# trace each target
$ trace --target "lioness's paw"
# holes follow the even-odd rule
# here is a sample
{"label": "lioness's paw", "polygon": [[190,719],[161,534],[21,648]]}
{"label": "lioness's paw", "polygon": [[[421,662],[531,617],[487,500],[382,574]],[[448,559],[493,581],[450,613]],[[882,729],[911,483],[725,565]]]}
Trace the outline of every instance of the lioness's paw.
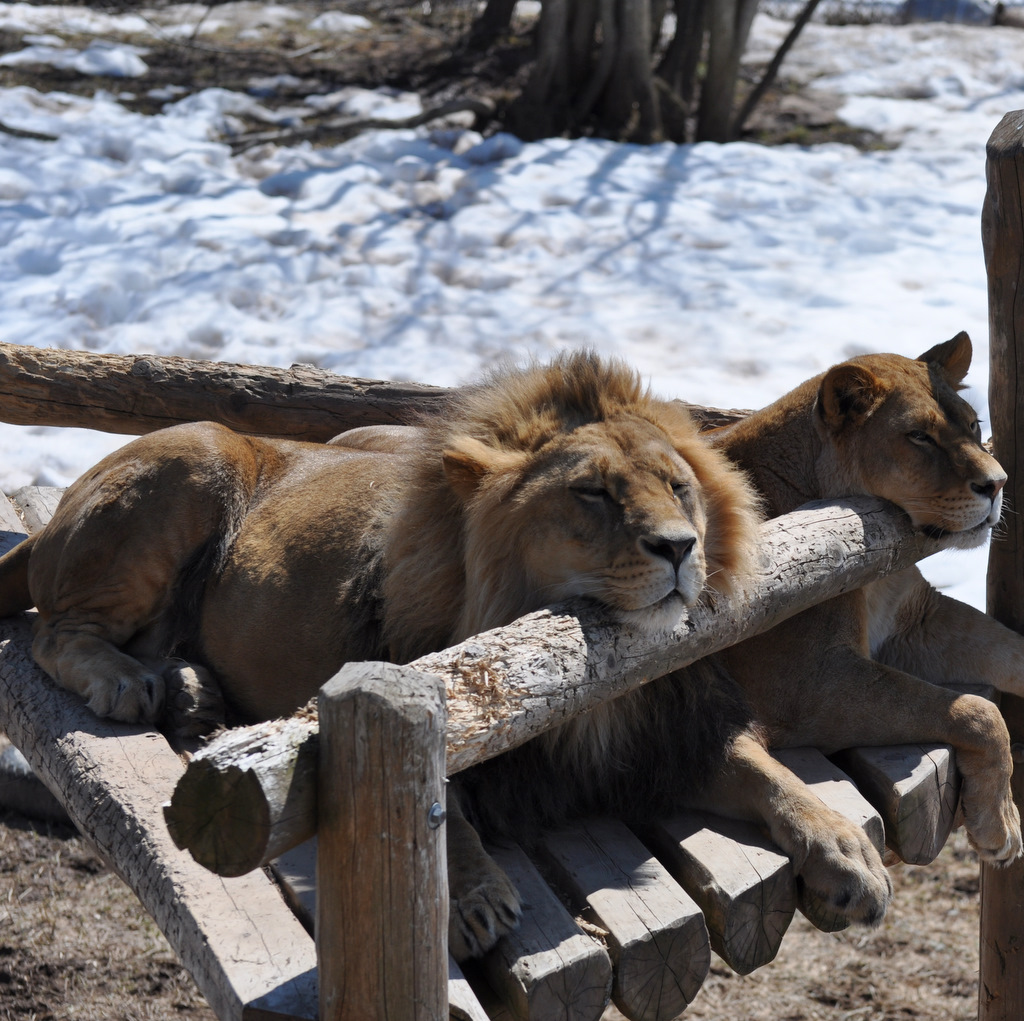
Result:
{"label": "lioness's paw", "polygon": [[140,663],[138,671],[121,671],[117,676],[90,683],[86,692],[86,700],[89,708],[98,716],[128,723],[152,723],[157,719],[164,703],[165,691],[164,681],[159,674],[143,668]]}
{"label": "lioness's paw", "polygon": [[963,817],[969,840],[981,859],[997,865],[1008,865],[1022,855],[1022,839],[1020,816],[1008,790],[996,799],[977,795],[977,785],[965,781],[961,802]]}
{"label": "lioness's paw", "polygon": [[461,875],[458,880],[459,890],[455,889],[450,879],[449,950],[457,961],[480,956],[490,950],[500,937],[514,931],[518,926],[521,913],[521,904],[518,892],[503,871],[490,861],[486,875],[478,876],[475,884],[471,875]]}
{"label": "lioness's paw", "polygon": [[818,831],[811,837],[804,860],[797,870],[801,899],[801,908],[812,923],[829,930],[840,928],[848,921],[872,926],[881,923],[893,894],[892,883],[880,855],[863,830],[837,814],[831,826]]}

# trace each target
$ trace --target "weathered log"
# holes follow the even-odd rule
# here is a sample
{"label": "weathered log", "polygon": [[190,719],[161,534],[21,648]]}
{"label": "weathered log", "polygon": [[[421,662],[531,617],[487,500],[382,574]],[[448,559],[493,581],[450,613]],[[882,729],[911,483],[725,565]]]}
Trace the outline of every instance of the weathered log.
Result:
{"label": "weathered log", "polygon": [[[217,737],[194,757],[174,792],[171,808],[165,809],[168,827],[178,848],[203,848],[195,860],[223,876],[241,876],[265,863],[264,849],[271,849],[268,860],[310,838],[315,832],[319,729],[315,707],[308,707],[287,720],[272,721],[259,727],[236,728]],[[181,810],[181,805],[206,807],[201,811]],[[218,752],[225,746],[231,750],[226,757]]]}
{"label": "weathered log", "polygon": [[[837,504],[812,504],[763,525],[763,576],[744,596],[695,607],[668,638],[639,635],[610,623],[591,607],[579,607],[575,613],[544,610],[414,662],[415,668],[444,677],[449,699],[448,770],[451,774],[517,745],[603,701],[766,629],[811,605],[910,563],[942,547],[942,540],[916,534],[903,514],[879,500],[859,499]],[[291,846],[274,838],[278,833],[297,843],[314,834],[314,791],[278,793],[310,776],[314,768],[316,723],[307,719],[239,729],[220,735],[196,756],[166,810],[167,824],[176,842],[214,872],[240,861],[265,863]],[[238,785],[234,748],[246,751],[274,730],[290,731],[286,741],[304,763],[279,760],[283,777]],[[275,818],[281,804],[288,805],[287,821]],[[209,774],[198,787],[191,773]],[[222,774],[227,789],[217,790]],[[222,847],[233,848],[223,861]]]}
{"label": "weathered log", "polygon": [[315,945],[287,907],[272,882],[260,870],[234,880],[213,876],[172,845],[163,825],[160,806],[184,770],[180,760],[159,733],[96,718],[78,698],[56,687],[30,659],[29,621],[23,616],[0,624],[0,723],[78,826],[142,901],[222,1021],[268,1021],[272,1018],[317,1018]]}
{"label": "weathered log", "polygon": [[[987,190],[982,217],[982,234],[988,280],[990,356],[989,399],[994,440],[993,453],[1010,475],[1004,493],[1011,512],[1004,515],[997,540],[990,545],[988,583],[988,610],[999,622],[1024,634],[1024,514],[1024,445],[1019,434],[1024,417],[1024,306],[1024,205],[1021,186],[1024,181],[1024,110],[1008,113],[995,128],[987,145]],[[1024,1016],[1024,969],[1019,965],[1024,937],[1024,862],[1019,860],[1003,869],[982,863],[979,1006],[979,1021],[1014,1021]],[[1000,704],[1014,744],[1024,741],[1024,701],[1005,695]],[[1024,812],[1024,769],[1017,767],[1012,779],[1015,804]]]}
{"label": "weathered log", "polygon": [[583,907],[585,919],[602,928],[614,967],[612,997],[618,1008],[632,1021],[670,1021],[684,1011],[699,990],[710,968],[710,943],[700,908],[624,824],[610,819],[595,819],[542,834],[537,850],[561,889],[568,891],[571,903]]}
{"label": "weathered log", "polygon": [[611,962],[607,951],[578,927],[520,847],[509,845],[487,849],[508,875],[529,907],[516,931],[502,938],[481,963],[489,982],[521,1021],[561,1021],[569,1016],[574,1021],[597,1021],[609,1000],[612,978]]}
{"label": "weathered log", "polygon": [[735,972],[745,975],[774,959],[796,908],[796,885],[789,859],[774,847],[755,825],[705,813],[687,812],[643,828],[641,836],[700,907],[704,915],[712,948]]}
{"label": "weathered log", "polygon": [[[80,427],[119,434],[138,435],[179,423],[206,420],[219,422],[243,433],[324,441],[347,429],[367,425],[411,423],[423,413],[443,412],[452,393],[448,389],[409,382],[391,382],[345,377],[304,364],[282,369],[150,355],[120,355],[26,347],[0,343],[0,421],[18,425]],[[703,426],[721,425],[741,418],[748,412],[687,406]]]}
{"label": "weathered log", "polygon": [[405,667],[386,664],[349,664],[322,689],[319,700],[320,744],[316,935],[321,1021],[436,1021],[447,1013],[448,960],[447,939],[449,905],[444,834],[445,696],[440,680]]}
{"label": "weathered log", "polygon": [[33,533],[43,527],[52,517],[64,490],[57,487],[47,487],[25,486],[11,494],[10,499],[15,505],[29,532]]}
{"label": "weathered log", "polygon": [[912,864],[927,864],[934,860],[944,845],[954,825],[960,792],[960,782],[951,748],[947,745],[913,745],[882,747],[863,747],[844,751],[831,757],[852,779],[881,815],[885,828],[887,846],[902,861]]}
{"label": "weathered log", "polygon": [[281,369],[146,355],[119,355],[35,348],[0,343],[0,419],[13,424],[81,427],[134,436],[177,423],[204,420],[218,421],[243,433],[273,435],[323,441],[348,428],[363,425],[408,422],[418,410],[443,409],[450,391],[415,383],[392,383],[344,377],[303,364]]}

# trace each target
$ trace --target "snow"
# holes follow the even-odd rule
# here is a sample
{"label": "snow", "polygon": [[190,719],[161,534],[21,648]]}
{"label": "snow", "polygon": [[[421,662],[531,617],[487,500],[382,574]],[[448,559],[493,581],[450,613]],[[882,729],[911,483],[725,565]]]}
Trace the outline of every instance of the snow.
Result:
{"label": "snow", "polygon": [[[255,82],[249,95],[214,88],[184,99],[169,95],[159,116],[142,117],[102,90],[91,97],[0,88],[0,123],[57,137],[50,143],[5,136],[0,156],[0,335],[4,342],[121,353],[149,353],[282,366],[302,361],[345,374],[452,385],[471,379],[503,357],[543,357],[582,344],[635,363],[659,394],[725,407],[762,406],[804,379],[853,354],[889,349],[912,357],[965,328],[976,344],[969,397],[987,418],[987,294],[980,235],[986,140],[1004,113],[1024,107],[1024,31],[939,23],[845,26],[811,23],[782,71],[802,86],[839,94],[843,120],[880,132],[896,149],[863,153],[843,145],[763,147],[746,143],[640,147],[593,140],[524,143],[503,133],[486,139],[465,128],[373,131],[331,148],[263,146],[233,157],[223,138],[238,130],[241,113],[294,122],[314,109],[400,120],[421,109],[413,94],[347,89],[274,113],[260,103],[276,82]],[[146,34],[193,34],[234,25],[239,34],[294,20],[300,8],[240,3],[109,16],[79,8],[0,3],[0,29],[23,33],[24,50],[66,66],[143,73]],[[125,438],[75,430],[0,426],[0,488],[68,482]],[[984,551],[931,558],[924,566],[932,580],[975,605],[984,604]],[[765,59],[789,29],[786,22],[758,15],[750,56]],[[340,10],[330,13],[343,31],[366,30]],[[125,86],[145,89],[144,75]]]}

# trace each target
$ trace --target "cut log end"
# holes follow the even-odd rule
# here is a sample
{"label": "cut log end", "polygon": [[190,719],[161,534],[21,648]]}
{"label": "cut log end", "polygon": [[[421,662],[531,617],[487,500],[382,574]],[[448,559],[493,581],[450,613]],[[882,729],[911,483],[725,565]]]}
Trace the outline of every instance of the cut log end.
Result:
{"label": "cut log end", "polygon": [[188,850],[199,864],[221,876],[241,876],[262,865],[271,829],[270,812],[262,787],[254,771],[236,767],[218,768],[198,760],[184,775],[174,791],[171,800],[163,805],[164,816],[171,838],[179,849]]}

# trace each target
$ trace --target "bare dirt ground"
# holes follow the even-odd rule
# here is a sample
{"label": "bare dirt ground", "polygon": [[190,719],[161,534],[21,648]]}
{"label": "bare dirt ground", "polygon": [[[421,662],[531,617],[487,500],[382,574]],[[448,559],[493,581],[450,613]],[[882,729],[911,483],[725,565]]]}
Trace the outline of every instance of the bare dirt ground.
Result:
{"label": "bare dirt ground", "polygon": [[[213,1014],[136,898],[73,831],[0,811],[0,1021],[171,1021],[213,1021]],[[797,917],[775,962],[748,977],[736,977],[719,961],[686,1017],[706,1021],[956,1021],[977,1017],[978,866],[961,833],[957,833],[935,863],[926,867],[895,866],[896,901],[881,928],[824,935]],[[188,45],[147,41],[149,74],[123,101],[141,111],[155,112],[161,103],[148,90],[171,85],[191,90],[213,85],[245,91],[254,77],[290,74],[297,94],[354,84],[416,90],[432,103],[458,97],[489,98],[496,104],[496,128],[503,108],[523,78],[530,40],[519,34],[487,53],[463,49],[458,41],[470,22],[471,5],[456,2],[406,5],[382,0],[355,0],[345,10],[373,18],[374,32],[335,40],[284,34],[244,43],[227,35]],[[758,140],[841,140],[870,145],[871,138],[850,136],[824,110],[788,103],[780,92],[769,98],[757,122]],[[96,80],[42,66],[0,69],[0,84],[91,93],[100,87],[124,95],[125,82]],[[0,33],[0,52],[22,48],[21,37]],[[288,102],[287,88],[275,101]]]}
{"label": "bare dirt ground", "polygon": [[[93,853],[85,841],[70,829],[33,823],[18,814],[0,814],[0,1021],[214,1021],[214,1015],[156,927],[127,887]],[[876,930],[852,929],[832,935],[821,934],[797,915],[775,962],[746,977],[735,976],[720,960],[713,959],[711,974],[684,1018],[711,1021],[965,1021],[977,1017],[978,865],[959,830],[931,866],[893,866],[895,900],[883,924]],[[622,1017],[610,1010],[607,1021]]]}

